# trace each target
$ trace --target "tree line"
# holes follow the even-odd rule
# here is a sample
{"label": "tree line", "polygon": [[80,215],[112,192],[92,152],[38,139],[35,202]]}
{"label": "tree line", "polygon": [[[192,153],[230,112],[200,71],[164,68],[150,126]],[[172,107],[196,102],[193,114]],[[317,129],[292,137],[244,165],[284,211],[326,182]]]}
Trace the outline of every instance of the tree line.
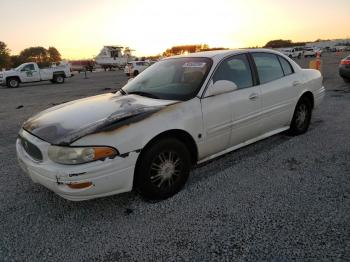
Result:
{"label": "tree line", "polygon": [[196,44],[192,45],[186,45],[174,46],[165,50],[162,55],[165,57],[176,55],[179,55],[187,53],[192,53],[204,51],[223,50],[227,49],[229,48],[220,47],[216,47],[210,48],[208,44]]}
{"label": "tree line", "polygon": [[43,47],[39,46],[35,47],[30,47],[23,50],[17,55],[11,55],[11,51],[4,42],[0,41],[0,70],[3,68],[9,69],[10,68],[14,68],[23,63],[30,62],[35,62],[39,64],[39,66],[44,66],[42,67],[48,66],[52,63],[61,61],[61,55],[59,51],[54,47],[50,47],[47,49]]}

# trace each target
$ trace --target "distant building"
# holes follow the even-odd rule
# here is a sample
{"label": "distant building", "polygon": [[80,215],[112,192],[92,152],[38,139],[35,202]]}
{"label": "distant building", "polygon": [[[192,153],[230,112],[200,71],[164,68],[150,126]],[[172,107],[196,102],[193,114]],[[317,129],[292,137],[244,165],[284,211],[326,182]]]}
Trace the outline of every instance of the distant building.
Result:
{"label": "distant building", "polygon": [[342,47],[349,45],[350,45],[350,38],[346,39],[339,39],[323,41],[315,42],[310,42],[306,44],[306,47],[315,47],[325,49],[339,48]]}

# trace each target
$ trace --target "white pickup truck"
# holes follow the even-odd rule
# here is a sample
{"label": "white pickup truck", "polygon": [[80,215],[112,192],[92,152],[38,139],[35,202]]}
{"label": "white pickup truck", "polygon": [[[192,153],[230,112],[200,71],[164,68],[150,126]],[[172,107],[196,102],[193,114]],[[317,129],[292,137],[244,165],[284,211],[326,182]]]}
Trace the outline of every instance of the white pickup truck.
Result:
{"label": "white pickup truck", "polygon": [[60,83],[58,84],[64,83],[66,77],[71,77],[69,65],[62,64],[57,66],[43,69],[40,69],[36,62],[30,62],[22,64],[16,68],[6,71],[0,71],[0,85],[6,85],[11,88],[19,87],[20,83],[26,83],[44,81],[50,81],[53,83]]}

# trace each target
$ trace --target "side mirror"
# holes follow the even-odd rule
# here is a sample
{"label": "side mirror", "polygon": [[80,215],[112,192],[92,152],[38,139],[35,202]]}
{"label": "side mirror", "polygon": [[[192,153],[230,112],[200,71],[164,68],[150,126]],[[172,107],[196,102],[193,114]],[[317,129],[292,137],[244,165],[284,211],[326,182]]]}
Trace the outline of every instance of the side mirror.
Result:
{"label": "side mirror", "polygon": [[219,80],[214,83],[211,81],[209,85],[208,89],[206,92],[206,97],[210,96],[214,96],[217,95],[231,92],[237,89],[238,88],[236,84],[234,82],[225,80]]}

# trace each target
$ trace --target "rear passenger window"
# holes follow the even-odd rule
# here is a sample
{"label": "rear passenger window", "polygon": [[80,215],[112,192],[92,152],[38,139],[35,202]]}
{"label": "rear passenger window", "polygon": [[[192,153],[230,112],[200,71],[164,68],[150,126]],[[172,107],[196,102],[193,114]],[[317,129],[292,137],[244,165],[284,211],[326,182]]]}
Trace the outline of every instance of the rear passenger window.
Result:
{"label": "rear passenger window", "polygon": [[278,56],[278,58],[280,62],[285,76],[292,74],[294,72],[291,65],[290,64],[287,60],[280,56]]}
{"label": "rear passenger window", "polygon": [[257,69],[260,81],[260,85],[283,77],[284,75],[281,65],[276,55],[275,54],[265,53],[253,53],[252,55],[254,59]]}
{"label": "rear passenger window", "polygon": [[245,88],[253,86],[252,74],[251,71],[248,60],[245,54],[240,54],[242,55],[237,55],[227,59],[222,62],[216,71],[213,77],[213,82],[221,80],[225,80],[230,81],[236,84],[238,88]]}

